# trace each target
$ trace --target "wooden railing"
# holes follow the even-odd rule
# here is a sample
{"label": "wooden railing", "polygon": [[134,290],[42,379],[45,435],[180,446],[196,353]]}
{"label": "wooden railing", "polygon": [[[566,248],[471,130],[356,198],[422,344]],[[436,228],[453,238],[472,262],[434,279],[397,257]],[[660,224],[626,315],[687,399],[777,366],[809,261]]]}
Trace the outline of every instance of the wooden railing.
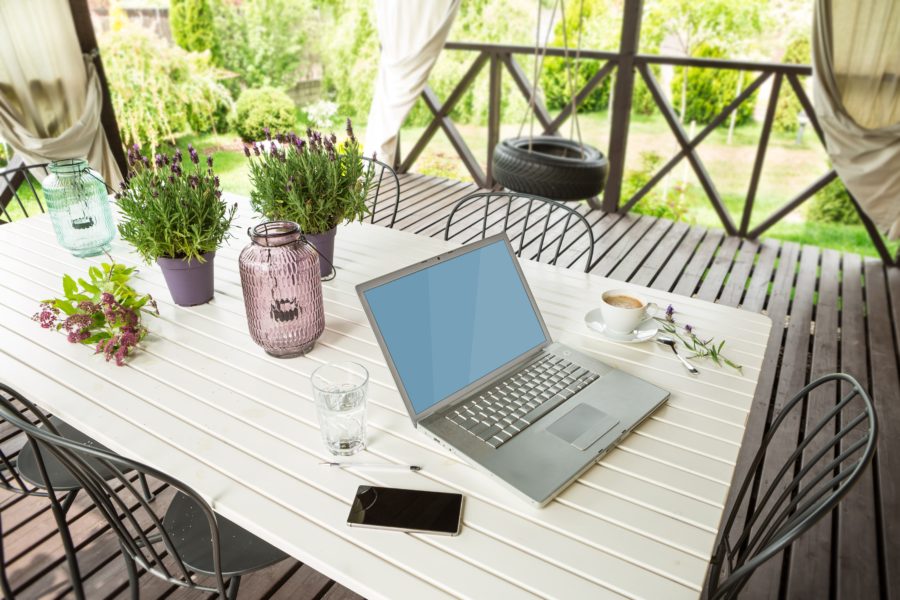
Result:
{"label": "wooden railing", "polygon": [[[820,141],[824,145],[824,136],[800,77],[811,75],[811,67],[804,65],[636,54],[637,33],[629,37],[629,31],[639,31],[626,13],[620,52],[580,50],[579,59],[600,61],[599,69],[580,89],[572,101],[554,117],[538,98],[529,103],[545,135],[559,135],[560,127],[613,70],[617,70],[611,118],[610,142],[607,151],[609,170],[602,200],[589,199],[592,207],[609,212],[627,211],[643,198],[684,158],[688,161],[727,234],[754,239],[761,235],[835,179],[837,175],[833,169],[827,171],[754,226],[750,226],[779,96],[787,85],[793,90]],[[434,117],[406,155],[397,159],[400,173],[408,171],[438,130],[443,130],[474,181],[481,187],[489,189],[497,187],[491,169],[493,153],[500,134],[501,79],[504,69],[526,100],[530,100],[533,86],[515,56],[535,54],[535,48],[527,46],[450,42],[445,45],[446,50],[472,52],[475,60],[444,101],[427,85],[421,96]],[[726,208],[721,195],[697,151],[698,146],[742,104],[750,98],[768,79],[773,82],[740,219],[737,223]],[[757,74],[755,78],[696,135],[690,137],[653,73],[654,65],[725,69]],[[664,164],[641,189],[627,199],[621,196],[635,74],[642,78],[678,143],[679,151]],[[486,168],[482,168],[450,117],[450,113],[486,66],[489,70],[489,96]],[[886,264],[896,265],[876,227],[853,199],[854,204],[878,253]],[[561,48],[549,47],[539,51],[547,56],[572,58],[574,53]]]}

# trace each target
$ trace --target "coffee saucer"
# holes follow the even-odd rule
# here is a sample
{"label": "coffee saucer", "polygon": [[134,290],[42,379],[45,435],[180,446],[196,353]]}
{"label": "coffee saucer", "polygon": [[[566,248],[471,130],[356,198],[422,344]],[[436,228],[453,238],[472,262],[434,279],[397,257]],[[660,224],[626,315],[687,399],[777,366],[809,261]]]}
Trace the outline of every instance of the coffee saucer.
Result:
{"label": "coffee saucer", "polygon": [[603,317],[601,313],[601,309],[597,308],[590,311],[585,315],[585,322],[588,328],[600,334],[604,337],[610,340],[622,343],[636,343],[645,342],[653,339],[659,331],[659,326],[655,319],[649,318],[640,323],[636,329],[628,333],[622,333],[607,330]]}

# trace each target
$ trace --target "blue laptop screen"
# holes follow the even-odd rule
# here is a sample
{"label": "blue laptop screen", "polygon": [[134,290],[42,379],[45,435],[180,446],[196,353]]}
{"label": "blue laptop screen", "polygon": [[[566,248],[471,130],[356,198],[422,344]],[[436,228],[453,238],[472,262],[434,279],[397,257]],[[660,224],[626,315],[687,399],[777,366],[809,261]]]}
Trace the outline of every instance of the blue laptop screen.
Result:
{"label": "blue laptop screen", "polygon": [[504,240],[498,241],[365,291],[365,298],[415,412],[420,413],[442,400],[547,340]]}

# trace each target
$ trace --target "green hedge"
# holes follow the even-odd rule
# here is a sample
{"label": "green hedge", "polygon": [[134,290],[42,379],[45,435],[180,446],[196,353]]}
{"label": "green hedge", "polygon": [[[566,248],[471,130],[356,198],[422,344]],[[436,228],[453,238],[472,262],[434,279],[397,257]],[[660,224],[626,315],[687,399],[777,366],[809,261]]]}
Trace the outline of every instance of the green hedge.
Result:
{"label": "green hedge", "polygon": [[[802,106],[786,80],[782,84],[776,108],[776,113],[774,118],[773,127],[776,131],[783,133],[795,133],[799,127],[798,120],[798,115],[802,110]],[[782,63],[797,64],[811,64],[811,47],[809,37],[804,35],[796,38],[789,43],[782,59]]]}
{"label": "green hedge", "polygon": [[260,140],[264,138],[264,131],[267,127],[271,133],[289,131],[295,128],[296,122],[296,113],[293,101],[283,92],[277,89],[269,87],[245,90],[237,100],[233,122],[234,128],[244,141]]}
{"label": "green hedge", "polygon": [[189,51],[201,52],[213,47],[215,40],[215,33],[213,21],[213,13],[208,0],[170,0],[169,11],[169,21],[174,41],[181,47]]}
{"label": "green hedge", "polygon": [[815,222],[853,225],[862,224],[859,216],[841,179],[836,179],[814,196],[807,210],[807,220]]}
{"label": "green hedge", "polygon": [[[688,123],[694,121],[701,125],[709,124],[737,95],[737,85],[741,75],[739,71],[692,67],[676,67],[672,85],[673,106],[680,114],[682,103],[682,91],[686,69],[687,71],[686,103],[683,122]],[[736,109],[737,115],[735,123],[739,126],[751,121],[757,93],[754,93]],[[711,58],[724,59],[729,57],[724,49],[710,44],[701,44],[693,56],[701,58]],[[751,83],[751,79],[745,75],[743,85],[744,89]],[[726,127],[730,122],[730,117],[721,124]]]}

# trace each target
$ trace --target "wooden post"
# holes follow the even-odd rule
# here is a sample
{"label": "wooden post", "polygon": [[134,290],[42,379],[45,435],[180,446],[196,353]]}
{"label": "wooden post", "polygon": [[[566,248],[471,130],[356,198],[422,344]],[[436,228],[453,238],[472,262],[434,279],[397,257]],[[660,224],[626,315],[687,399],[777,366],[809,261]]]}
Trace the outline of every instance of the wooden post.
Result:
{"label": "wooden post", "polygon": [[612,112],[612,121],[608,153],[609,169],[602,202],[603,210],[607,212],[617,212],[619,207],[624,171],[626,150],[634,83],[635,59],[639,45],[643,0],[625,0],[622,30]]}
{"label": "wooden post", "polygon": [[121,137],[111,100],[107,78],[98,49],[96,37],[91,19],[90,11],[87,0],[69,0],[74,26],[82,53],[92,55],[102,89],[102,96],[101,123],[104,129],[113,156],[123,176],[127,174],[127,162]]}
{"label": "wooden post", "polygon": [[485,188],[493,189],[495,183],[492,170],[492,161],[495,147],[499,142],[502,85],[501,87],[502,59],[497,53],[493,53],[490,58],[489,77],[489,105],[487,155],[487,162],[485,172]]}

